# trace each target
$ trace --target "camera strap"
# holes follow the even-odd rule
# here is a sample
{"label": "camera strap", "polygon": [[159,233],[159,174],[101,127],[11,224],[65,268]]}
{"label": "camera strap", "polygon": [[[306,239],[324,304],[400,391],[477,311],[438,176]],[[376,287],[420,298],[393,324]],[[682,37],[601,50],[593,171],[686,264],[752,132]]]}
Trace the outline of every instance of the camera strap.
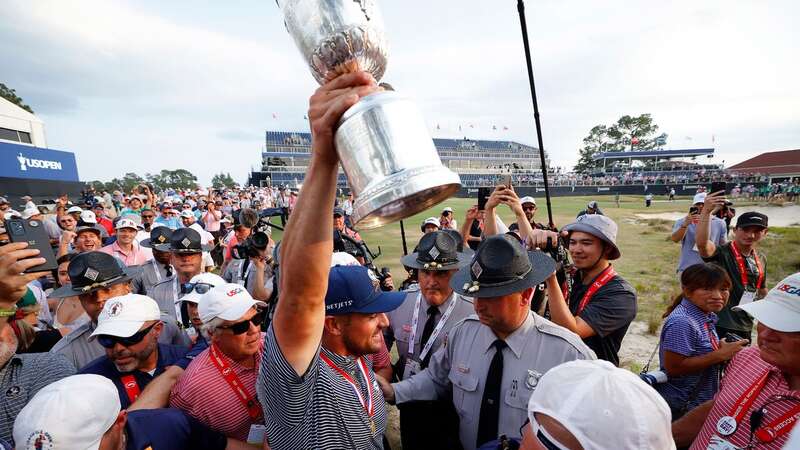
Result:
{"label": "camera strap", "polygon": [[241,282],[242,286],[247,287],[247,282],[249,275],[252,270],[253,265],[249,259],[244,259],[239,271],[239,278]]}

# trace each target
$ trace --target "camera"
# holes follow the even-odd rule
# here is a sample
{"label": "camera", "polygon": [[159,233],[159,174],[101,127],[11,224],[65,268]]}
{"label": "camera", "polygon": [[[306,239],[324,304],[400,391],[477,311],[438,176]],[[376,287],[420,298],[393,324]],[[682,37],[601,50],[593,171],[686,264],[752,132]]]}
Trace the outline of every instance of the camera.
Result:
{"label": "camera", "polygon": [[668,377],[665,371],[657,370],[638,374],[640,378],[646,383],[651,386],[667,382]]}

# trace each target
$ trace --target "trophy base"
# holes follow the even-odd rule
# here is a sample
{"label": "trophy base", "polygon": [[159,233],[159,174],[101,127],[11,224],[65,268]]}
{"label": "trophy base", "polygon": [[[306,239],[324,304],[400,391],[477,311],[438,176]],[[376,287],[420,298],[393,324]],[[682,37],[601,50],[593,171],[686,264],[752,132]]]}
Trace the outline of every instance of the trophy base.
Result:
{"label": "trophy base", "polygon": [[366,190],[358,194],[353,209],[352,221],[361,229],[373,229],[401,219],[415,215],[441,202],[455,194],[461,188],[460,176],[443,166],[434,166],[416,167],[399,172],[381,180],[375,186],[368,186]]}

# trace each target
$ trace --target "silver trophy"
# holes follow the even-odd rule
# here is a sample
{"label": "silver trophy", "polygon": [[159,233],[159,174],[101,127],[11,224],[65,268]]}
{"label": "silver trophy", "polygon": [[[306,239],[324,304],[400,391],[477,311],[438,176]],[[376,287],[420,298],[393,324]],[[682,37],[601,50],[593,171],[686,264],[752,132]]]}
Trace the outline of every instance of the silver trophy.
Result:
{"label": "silver trophy", "polygon": [[[410,100],[394,92],[382,91],[365,97],[345,112],[339,123],[335,136],[335,146],[355,199],[352,220],[364,229],[374,228],[421,212],[453,195],[461,186],[459,176],[442,164],[420,112]],[[306,60],[315,79],[322,85],[344,73],[362,70],[369,72],[379,81],[386,69],[388,51],[380,13],[374,0],[276,0],[281,8],[287,29]]]}

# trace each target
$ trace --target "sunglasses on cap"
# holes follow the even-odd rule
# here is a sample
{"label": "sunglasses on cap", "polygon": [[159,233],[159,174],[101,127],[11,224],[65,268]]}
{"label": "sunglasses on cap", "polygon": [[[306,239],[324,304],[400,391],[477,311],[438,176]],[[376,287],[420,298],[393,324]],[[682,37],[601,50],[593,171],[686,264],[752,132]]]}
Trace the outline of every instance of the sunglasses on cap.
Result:
{"label": "sunglasses on cap", "polygon": [[131,336],[127,337],[122,337],[107,335],[99,335],[97,339],[99,344],[105,348],[111,349],[118,343],[126,347],[128,347],[140,343],[144,338],[153,328],[158,322],[155,323],[144,329],[139,331]]}
{"label": "sunglasses on cap", "polygon": [[[544,448],[548,450],[569,450],[565,447],[564,447],[546,433],[537,422],[534,422],[531,427],[535,433],[535,437]],[[526,418],[525,422],[523,424],[520,428],[520,436],[522,436],[524,431],[525,427],[531,424],[530,418]]]}
{"label": "sunglasses on cap", "polygon": [[264,320],[266,315],[266,311],[260,311],[248,320],[236,323],[232,325],[226,326],[220,326],[217,328],[222,329],[231,330],[234,335],[239,335],[247,332],[250,328],[251,323],[257,327],[259,327]]}
{"label": "sunglasses on cap", "polygon": [[214,287],[214,285],[208,283],[202,282],[198,282],[194,283],[183,283],[181,286],[181,293],[186,294],[193,292],[200,294],[204,294]]}

